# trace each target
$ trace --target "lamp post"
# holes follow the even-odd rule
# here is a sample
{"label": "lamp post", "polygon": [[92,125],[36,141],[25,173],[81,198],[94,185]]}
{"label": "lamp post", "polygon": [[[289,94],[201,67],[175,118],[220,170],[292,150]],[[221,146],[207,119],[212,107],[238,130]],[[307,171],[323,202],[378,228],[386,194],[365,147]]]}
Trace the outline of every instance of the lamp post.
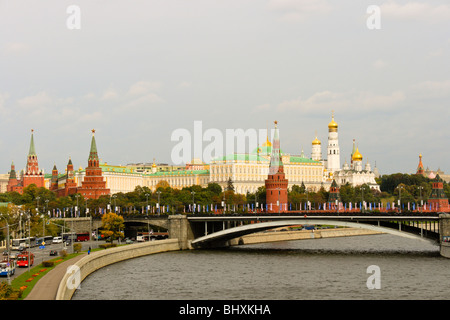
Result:
{"label": "lamp post", "polygon": [[362,185],[361,188],[361,194],[362,198],[361,201],[362,199],[361,203],[361,207],[360,209],[363,214],[364,212],[363,206],[364,204],[364,190],[363,186],[365,185]]}
{"label": "lamp post", "polygon": [[399,193],[398,208],[400,214],[401,212],[401,191],[404,187],[401,185],[400,184],[397,188],[399,189]]}
{"label": "lamp post", "polygon": [[192,196],[192,200],[193,206],[192,204],[193,213],[195,213],[195,206],[194,208],[195,204],[194,198],[195,194],[195,191],[193,191],[191,192]]}
{"label": "lamp post", "polygon": [[160,197],[161,191],[158,190],[156,193],[158,194],[158,215],[160,215]]}
{"label": "lamp post", "polygon": [[225,191],[224,189],[222,204],[223,209],[223,213],[224,215],[226,210],[225,195]]}
{"label": "lamp post", "polygon": [[423,202],[422,195],[422,191],[423,187],[421,186],[419,186],[418,189],[419,189],[420,197],[420,203],[419,212],[422,212]]}
{"label": "lamp post", "polygon": [[277,191],[278,189],[278,199],[277,203],[278,209],[278,213],[282,212],[281,211],[280,207],[281,205],[280,200],[280,196],[281,188],[276,188]]}
{"label": "lamp post", "polygon": [[39,213],[39,203],[40,197],[38,197],[40,196],[36,197],[37,202],[37,206],[36,211],[37,209],[37,213]]}
{"label": "lamp post", "polygon": [[149,194],[147,193],[145,194],[146,198],[146,204],[147,214],[148,216],[149,207],[148,200]]}

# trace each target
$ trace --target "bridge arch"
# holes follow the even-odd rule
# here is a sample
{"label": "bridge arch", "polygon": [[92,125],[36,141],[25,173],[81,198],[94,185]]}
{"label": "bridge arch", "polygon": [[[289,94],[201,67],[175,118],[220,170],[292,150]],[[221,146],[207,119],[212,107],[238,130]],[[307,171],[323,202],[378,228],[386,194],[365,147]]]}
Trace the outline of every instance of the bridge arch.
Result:
{"label": "bridge arch", "polygon": [[235,238],[249,234],[276,228],[302,224],[303,225],[333,225],[337,226],[357,228],[381,232],[403,237],[411,239],[429,242],[436,244],[436,240],[424,237],[419,234],[414,234],[409,232],[398,230],[392,228],[357,222],[315,219],[305,219],[300,222],[299,220],[284,220],[264,222],[244,225],[219,231],[194,239],[190,244],[194,247],[198,247],[209,246],[216,243],[225,243],[230,240]]}

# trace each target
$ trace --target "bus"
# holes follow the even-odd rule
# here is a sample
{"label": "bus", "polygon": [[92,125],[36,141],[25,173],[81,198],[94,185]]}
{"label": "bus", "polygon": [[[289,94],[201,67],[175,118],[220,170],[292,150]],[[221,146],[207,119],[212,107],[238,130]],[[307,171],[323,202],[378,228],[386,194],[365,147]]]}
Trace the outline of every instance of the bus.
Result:
{"label": "bus", "polygon": [[74,241],[80,242],[85,241],[89,241],[90,237],[89,238],[89,233],[87,232],[83,233],[77,233],[76,236],[76,240]]}
{"label": "bus", "polygon": [[74,232],[71,232],[67,233],[62,233],[63,242],[69,241],[73,242],[76,241],[76,233]]}
{"label": "bus", "polygon": [[35,240],[36,247],[37,246],[41,246],[43,242],[44,243],[46,243],[43,245],[51,245],[53,240],[53,236],[43,236],[45,237],[40,237]]}
{"label": "bus", "polygon": [[25,248],[27,244],[27,238],[17,238],[12,240],[11,250],[20,250],[21,248]]}
{"label": "bus", "polygon": [[17,266],[20,267],[28,267],[28,264],[30,260],[30,266],[32,266],[34,262],[34,254],[30,252],[23,252],[17,256]]}
{"label": "bus", "polygon": [[12,241],[11,250],[20,250],[26,248],[30,248],[30,243],[32,248],[36,246],[36,241],[35,237],[29,237],[31,238],[26,237],[28,238],[21,238],[13,239]]}

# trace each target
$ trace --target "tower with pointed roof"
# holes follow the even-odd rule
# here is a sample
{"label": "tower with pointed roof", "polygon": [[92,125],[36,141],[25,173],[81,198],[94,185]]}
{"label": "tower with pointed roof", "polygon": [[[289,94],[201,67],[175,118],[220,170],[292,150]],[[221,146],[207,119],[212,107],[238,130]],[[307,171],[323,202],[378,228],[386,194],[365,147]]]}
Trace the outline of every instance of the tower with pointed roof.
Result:
{"label": "tower with pointed roof", "polygon": [[[97,199],[103,195],[109,195],[110,190],[106,188],[106,182],[103,177],[102,170],[100,166],[95,137],[95,130],[92,130],[92,134],[91,145],[90,151],[88,159],[88,165],[85,171],[85,176],[83,180],[80,188],[78,188],[77,192],[83,195],[84,199]],[[69,164],[72,162],[70,160]],[[73,165],[72,170],[73,172]]]}
{"label": "tower with pointed roof", "polygon": [[7,186],[7,192],[18,191],[16,192],[22,193],[22,187],[19,183],[15,169],[14,161],[13,163],[12,161],[11,168],[11,169],[9,173],[9,178]]}
{"label": "tower with pointed roof", "polygon": [[38,160],[35,148],[34,139],[34,130],[32,129],[31,139],[30,143],[29,152],[27,158],[27,163],[25,171],[21,179],[21,183],[24,188],[34,183],[38,188],[45,187],[44,176],[43,172],[39,169]]}
{"label": "tower with pointed roof", "polygon": [[330,187],[329,194],[328,203],[334,208],[336,208],[336,204],[337,206],[341,200],[340,197],[340,190],[334,178]]}
{"label": "tower with pointed roof", "polygon": [[441,177],[440,177],[438,173],[434,179],[433,178],[432,185],[432,190],[430,195],[428,199],[428,204],[432,204],[433,208],[437,210],[438,211],[448,211],[449,209],[449,201],[443,189],[443,181]]}
{"label": "tower with pointed roof", "polygon": [[422,154],[419,154],[419,163],[417,169],[416,174],[424,175],[425,172],[424,167],[422,161]]}
{"label": "tower with pointed roof", "polygon": [[317,161],[321,161],[322,159],[321,142],[317,137],[317,132],[315,138],[312,142],[312,148],[311,159]]}
{"label": "tower with pointed roof", "polygon": [[335,172],[340,170],[340,153],[338,137],[338,125],[334,119],[334,110],[332,113],[332,121],[328,124],[329,132],[328,136],[327,157],[327,170],[332,176]]}
{"label": "tower with pointed roof", "polygon": [[269,167],[269,171],[267,179],[265,180],[266,194],[266,200],[268,212],[282,212],[287,211],[288,199],[287,191],[288,187],[288,181],[285,177],[284,169],[281,155],[279,133],[277,126],[277,121],[275,121],[275,128]]}

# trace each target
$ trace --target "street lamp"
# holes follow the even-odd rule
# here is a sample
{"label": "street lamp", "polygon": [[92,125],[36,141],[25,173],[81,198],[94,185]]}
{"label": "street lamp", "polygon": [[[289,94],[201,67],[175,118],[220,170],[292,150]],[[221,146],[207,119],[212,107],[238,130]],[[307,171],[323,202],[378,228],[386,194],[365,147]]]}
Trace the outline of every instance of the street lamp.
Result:
{"label": "street lamp", "polygon": [[400,184],[397,188],[399,189],[399,197],[398,204],[399,210],[398,208],[400,214],[401,212],[401,191],[404,187],[401,185]]}
{"label": "street lamp", "polygon": [[161,192],[159,189],[156,193],[158,194],[158,215],[160,215],[160,196]]}
{"label": "street lamp", "polygon": [[40,197],[38,197],[40,196],[36,197],[37,202],[37,206],[36,211],[37,209],[37,213],[39,213],[39,203]]}
{"label": "street lamp", "polygon": [[194,208],[195,204],[194,198],[195,194],[195,191],[193,191],[191,192],[192,196],[192,200],[193,206],[192,204],[193,213],[195,213],[195,206]]}
{"label": "street lamp", "polygon": [[418,189],[419,189],[420,197],[420,203],[419,212],[422,212],[423,202],[422,195],[422,191],[423,187],[421,186],[419,186]]}
{"label": "street lamp", "polygon": [[147,214],[148,216],[149,207],[148,200],[149,194],[147,193],[145,194],[146,198],[146,204]]}
{"label": "street lamp", "polygon": [[282,212],[281,211],[280,207],[281,205],[280,200],[280,196],[281,188],[276,188],[277,191],[278,189],[278,199],[277,203],[278,209],[278,213]]}

